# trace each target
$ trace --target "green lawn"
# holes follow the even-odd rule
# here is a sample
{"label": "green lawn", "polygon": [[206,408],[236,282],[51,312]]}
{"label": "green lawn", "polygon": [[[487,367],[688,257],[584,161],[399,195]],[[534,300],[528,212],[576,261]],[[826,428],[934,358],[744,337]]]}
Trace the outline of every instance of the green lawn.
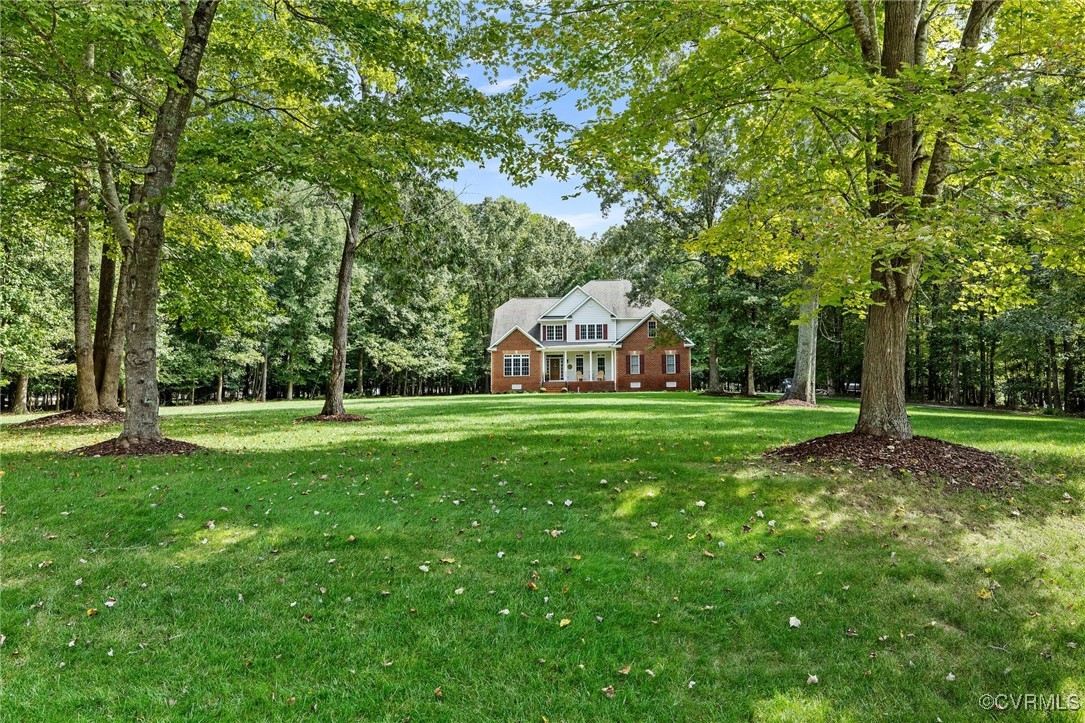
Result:
{"label": "green lawn", "polygon": [[10,721],[102,719],[527,720],[865,720],[874,717],[956,720],[982,718],[982,694],[1085,695],[1085,420],[920,408],[912,411],[916,432],[1019,456],[1036,474],[1011,497],[943,493],[917,481],[829,468],[816,478],[758,458],[765,448],[851,427],[858,408],[848,401],[817,410],[759,407],[750,401],[683,394],[607,394],[367,400],[347,404],[374,421],[355,425],[292,424],[293,418],[318,411],[319,402],[239,404],[165,410],[164,432],[215,450],[187,458],[81,459],[62,452],[116,435],[116,429],[2,430],[3,451],[1,717]]}

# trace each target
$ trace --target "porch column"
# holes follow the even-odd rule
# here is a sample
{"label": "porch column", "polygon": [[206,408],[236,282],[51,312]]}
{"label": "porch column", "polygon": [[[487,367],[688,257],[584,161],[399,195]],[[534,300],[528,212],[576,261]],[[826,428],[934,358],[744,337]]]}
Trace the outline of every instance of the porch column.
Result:
{"label": "porch column", "polygon": [[563,350],[562,375],[562,380],[567,382],[569,376],[567,372],[568,364],[568,352]]}
{"label": "porch column", "polygon": [[586,370],[586,376],[588,380],[593,382],[595,379],[595,367],[593,359],[593,352],[589,350],[588,355],[588,362]]}

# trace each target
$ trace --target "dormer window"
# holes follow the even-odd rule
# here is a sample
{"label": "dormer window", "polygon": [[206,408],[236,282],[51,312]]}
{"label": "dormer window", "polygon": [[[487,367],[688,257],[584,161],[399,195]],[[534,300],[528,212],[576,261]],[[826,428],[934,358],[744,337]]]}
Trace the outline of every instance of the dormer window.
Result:
{"label": "dormer window", "polygon": [[657,334],[657,321],[653,319],[647,322],[647,334],[648,338],[655,338]]}
{"label": "dormer window", "polygon": [[565,325],[548,325],[543,325],[543,341],[565,341]]}

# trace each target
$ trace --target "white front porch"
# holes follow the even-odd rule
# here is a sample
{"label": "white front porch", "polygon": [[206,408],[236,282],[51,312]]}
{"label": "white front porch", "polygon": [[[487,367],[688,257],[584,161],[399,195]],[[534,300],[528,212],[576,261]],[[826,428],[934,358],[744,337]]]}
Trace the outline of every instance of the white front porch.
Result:
{"label": "white front porch", "polygon": [[547,348],[544,352],[543,366],[544,384],[555,383],[614,383],[616,379],[616,349],[610,348],[582,349],[584,348],[560,349]]}

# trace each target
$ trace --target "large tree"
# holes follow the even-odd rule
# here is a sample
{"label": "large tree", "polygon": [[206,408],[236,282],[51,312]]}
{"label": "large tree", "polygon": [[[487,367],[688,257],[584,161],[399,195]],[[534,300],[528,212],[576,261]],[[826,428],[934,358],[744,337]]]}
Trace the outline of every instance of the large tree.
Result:
{"label": "large tree", "polygon": [[[598,118],[574,137],[573,151],[590,162],[595,154],[623,156],[648,165],[684,133],[685,122],[693,120],[707,131],[726,129],[742,154],[738,177],[761,194],[750,203],[768,211],[780,200],[792,207],[802,200],[819,209],[839,201],[856,233],[834,239],[828,232],[808,243],[781,242],[782,229],[766,230],[768,254],[778,247],[796,249],[801,260],[815,264],[814,277],[824,295],[841,295],[834,278],[863,289],[866,328],[861,410],[856,432],[907,439],[912,433],[904,398],[905,346],[909,305],[926,256],[951,244],[983,251],[977,239],[956,232],[964,214],[1000,219],[1006,198],[1027,196],[1057,177],[1063,182],[1083,169],[1067,155],[1082,136],[1082,117],[1075,105],[1080,100],[1085,46],[1075,30],[1085,19],[1085,9],[1073,2],[1002,6],[1000,0],[948,4],[923,0],[713,4],[564,1],[539,6],[518,4],[526,41],[535,47],[522,60],[573,88],[583,105],[599,107]],[[736,209],[733,228],[719,232],[713,243],[746,245],[751,231],[746,209]],[[1049,239],[1048,249],[1064,260],[1066,239]],[[1065,207],[1061,214],[1080,213],[1080,208]]]}

